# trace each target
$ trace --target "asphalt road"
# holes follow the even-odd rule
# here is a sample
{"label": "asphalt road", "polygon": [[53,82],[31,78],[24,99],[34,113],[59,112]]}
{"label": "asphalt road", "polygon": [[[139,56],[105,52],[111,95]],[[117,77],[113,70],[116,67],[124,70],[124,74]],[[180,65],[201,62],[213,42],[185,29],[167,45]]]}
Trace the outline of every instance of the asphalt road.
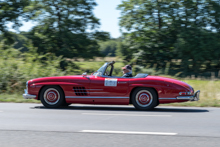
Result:
{"label": "asphalt road", "polygon": [[79,147],[86,146],[91,147],[134,146],[147,147],[145,146],[164,147],[187,147],[197,147],[195,146],[204,147],[217,147],[220,143],[220,108],[164,107],[158,107],[152,111],[136,111],[133,106],[124,106],[72,105],[71,106],[57,109],[48,109],[39,104],[26,104],[0,103],[0,147],[60,147]]}

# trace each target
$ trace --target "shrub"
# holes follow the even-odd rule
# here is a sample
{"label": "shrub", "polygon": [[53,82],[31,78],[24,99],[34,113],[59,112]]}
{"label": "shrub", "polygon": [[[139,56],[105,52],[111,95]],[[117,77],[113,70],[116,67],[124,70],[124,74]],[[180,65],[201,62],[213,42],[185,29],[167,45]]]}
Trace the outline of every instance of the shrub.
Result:
{"label": "shrub", "polygon": [[[27,46],[29,50],[28,52],[23,53],[19,50],[12,47],[4,44],[4,41],[0,42],[0,92],[3,93],[12,93],[23,92],[23,89],[25,89],[25,85],[26,81],[35,78],[49,76],[62,76],[68,73],[60,68],[60,64],[64,59],[61,57],[57,57],[52,53],[48,53],[44,55],[41,55],[37,54],[36,49],[29,43]],[[73,72],[72,70],[68,70],[69,72]],[[66,68],[69,68],[67,64]]]}

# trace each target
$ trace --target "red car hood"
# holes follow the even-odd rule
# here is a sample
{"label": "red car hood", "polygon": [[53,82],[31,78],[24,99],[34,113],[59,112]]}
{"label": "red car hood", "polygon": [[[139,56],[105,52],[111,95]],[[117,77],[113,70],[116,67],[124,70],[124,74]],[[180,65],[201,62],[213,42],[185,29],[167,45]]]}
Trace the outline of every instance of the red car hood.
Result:
{"label": "red car hood", "polygon": [[[72,80],[82,80],[86,78],[81,75],[74,75],[72,76],[64,76],[50,77],[43,77],[30,80],[31,82],[36,83],[47,81],[45,82],[62,82]],[[89,77],[91,76],[86,76]]]}

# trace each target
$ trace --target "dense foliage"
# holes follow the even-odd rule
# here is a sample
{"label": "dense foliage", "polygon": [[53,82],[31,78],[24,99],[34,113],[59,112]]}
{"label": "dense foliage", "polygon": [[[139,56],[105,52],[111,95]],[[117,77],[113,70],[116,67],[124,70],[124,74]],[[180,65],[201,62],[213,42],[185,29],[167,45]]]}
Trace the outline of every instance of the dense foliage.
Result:
{"label": "dense foliage", "polygon": [[65,61],[61,57],[57,57],[52,53],[48,53],[44,55],[39,55],[36,51],[36,50],[30,42],[27,46],[29,50],[28,52],[23,53],[19,50],[12,47],[13,46],[6,45],[3,40],[1,43],[0,41],[0,93],[5,92],[11,93],[18,92],[22,92],[25,87],[25,85],[26,81],[35,78],[49,76],[60,76],[68,74],[72,74],[71,73],[78,68],[73,68],[70,63],[65,67],[65,71],[60,68],[60,64]]}
{"label": "dense foliage", "polygon": [[58,56],[63,55],[61,56],[70,58],[75,57],[91,58],[94,56],[100,56],[99,47],[97,41],[101,40],[105,40],[109,38],[109,34],[106,32],[101,32],[97,30],[99,23],[99,19],[95,17],[92,11],[97,4],[92,0],[34,0],[36,1],[26,0],[19,1],[13,0],[4,0],[0,2],[0,18],[2,18],[0,22],[0,30],[7,42],[12,43],[16,40],[13,35],[9,32],[6,23],[13,23],[13,27],[17,29],[22,25],[20,20],[29,20],[36,21],[37,25],[29,32],[20,33],[27,38],[32,40],[35,47],[37,47],[37,52],[45,54],[49,52],[54,53]]}
{"label": "dense foliage", "polygon": [[32,10],[29,10],[29,12],[27,15],[27,10],[26,8],[32,5],[31,1],[29,0],[21,0],[18,2],[15,0],[0,0],[0,33],[4,36],[2,37],[7,38],[7,42],[9,43],[13,43],[13,38],[9,32],[8,29],[9,29],[7,25],[8,23],[12,23],[13,24],[12,27],[13,28],[17,30],[19,29],[19,28],[22,24],[20,19],[18,18],[24,18],[22,19],[28,21],[32,14]]}
{"label": "dense foliage", "polygon": [[[38,52],[41,53],[53,52],[57,55],[62,55],[65,57],[79,57],[90,58],[99,54],[97,39],[102,35],[102,39],[105,40],[105,37],[109,35],[103,32],[99,32],[95,30],[99,25],[99,20],[94,16],[92,11],[96,3],[92,0],[75,0],[77,1],[69,0],[38,0],[38,5],[35,7],[40,7],[41,11],[35,19],[37,19],[39,23],[31,32],[27,34],[27,37],[33,40],[34,45],[38,47]],[[90,30],[90,32],[87,31]]]}
{"label": "dense foliage", "polygon": [[119,39],[112,39],[105,41],[103,41],[99,42],[100,48],[100,52],[105,56],[115,57],[116,56],[120,54],[120,50],[121,46],[120,47],[121,41],[120,37]]}
{"label": "dense foliage", "polygon": [[[15,48],[19,51],[19,56],[32,53],[40,57],[45,56],[38,60],[40,64],[44,64],[52,56],[54,60],[59,60],[59,67],[55,68],[66,72],[69,65],[75,66],[72,62],[71,58],[83,58],[88,59],[101,56],[120,57],[123,61],[134,65],[134,72],[144,71],[150,73],[157,73],[179,75],[185,76],[194,74],[197,75],[205,75],[213,71],[217,74],[220,70],[220,4],[219,0],[177,0],[173,1],[167,0],[123,0],[117,9],[121,10],[120,25],[124,35],[116,39],[110,39],[109,33],[97,31],[100,25],[99,19],[94,16],[93,11],[96,5],[95,0],[4,0],[0,0],[0,40],[9,46],[4,51]],[[27,32],[20,32],[19,29],[23,21],[35,21],[37,25]],[[9,31],[8,24],[12,24],[12,27],[17,31],[13,33]],[[24,60],[22,56],[22,64],[29,61]],[[32,47],[27,47],[26,44],[31,44]],[[4,61],[1,55],[0,61]],[[69,57],[69,60],[64,59]],[[11,61],[16,61],[12,58]],[[1,64],[3,69],[3,62]],[[13,66],[6,66],[13,68]],[[6,61],[12,64],[12,62]]]}
{"label": "dense foliage", "polygon": [[208,70],[211,71],[216,71],[220,70],[220,49],[219,51],[220,45],[220,5],[219,0],[180,0],[172,1],[164,0],[166,1],[154,0],[124,0],[122,4],[117,8],[121,10],[120,26],[125,30],[124,32],[124,43],[127,47],[129,52],[131,52],[136,60],[136,64],[141,64],[150,67],[157,66],[155,67],[165,69],[168,62],[170,67],[170,68],[174,70],[178,68],[178,70],[183,72],[185,76],[189,72],[197,74]]}

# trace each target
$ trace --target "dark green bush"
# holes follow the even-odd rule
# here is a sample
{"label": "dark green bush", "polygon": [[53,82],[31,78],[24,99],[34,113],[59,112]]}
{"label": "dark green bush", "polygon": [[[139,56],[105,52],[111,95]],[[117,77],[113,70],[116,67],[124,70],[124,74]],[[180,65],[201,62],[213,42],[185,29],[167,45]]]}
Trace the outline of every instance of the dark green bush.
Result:
{"label": "dark green bush", "polygon": [[66,60],[61,57],[57,57],[52,53],[48,53],[44,55],[40,55],[37,53],[35,48],[29,43],[28,47],[29,51],[24,53],[17,49],[15,49],[11,46],[4,45],[4,41],[3,41],[1,42],[0,43],[0,93],[12,93],[23,92],[23,89],[25,89],[25,85],[26,81],[34,78],[50,76],[62,76],[74,72],[71,67],[66,64],[65,67],[66,70],[61,70],[60,65],[64,60]]}

